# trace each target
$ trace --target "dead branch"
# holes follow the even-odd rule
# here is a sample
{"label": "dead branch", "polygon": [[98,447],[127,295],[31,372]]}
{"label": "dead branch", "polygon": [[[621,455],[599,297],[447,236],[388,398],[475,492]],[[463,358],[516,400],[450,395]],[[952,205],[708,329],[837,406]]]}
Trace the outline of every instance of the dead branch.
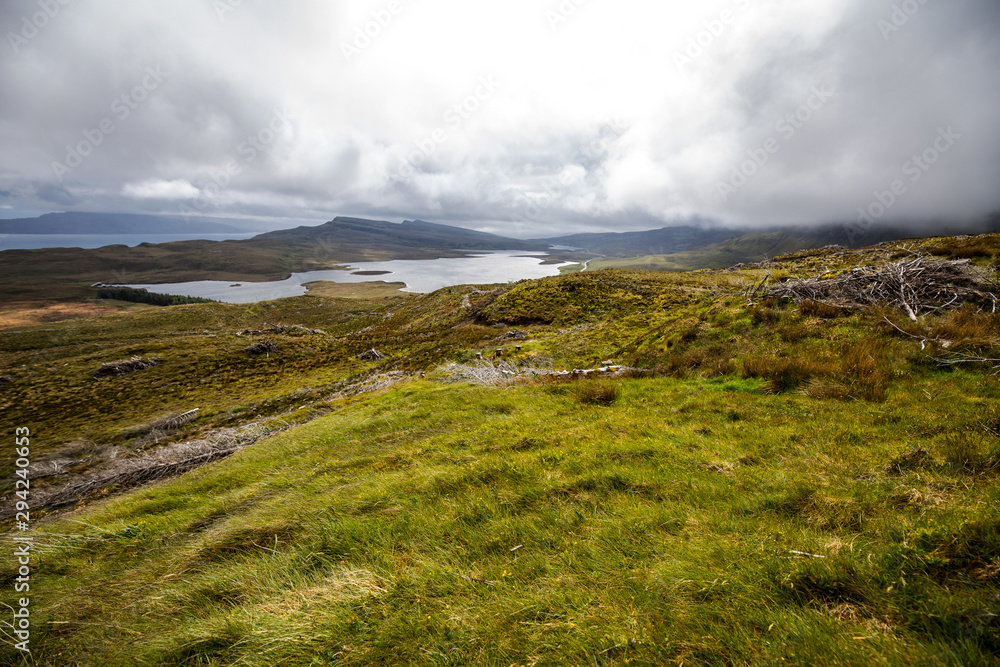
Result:
{"label": "dead branch", "polygon": [[810,300],[834,305],[859,306],[887,304],[904,310],[912,321],[916,321],[920,315],[958,308],[966,302],[989,302],[996,307],[998,285],[985,279],[977,273],[969,260],[949,261],[932,261],[918,255],[914,258],[886,265],[856,268],[841,276],[827,279],[811,279],[780,284],[766,293],[766,298],[785,299],[799,303]]}
{"label": "dead branch", "polygon": [[127,360],[103,363],[94,373],[94,377],[98,379],[111,377],[112,378],[122,377],[137,371],[153,367],[163,360],[159,358],[142,359],[139,355]]}

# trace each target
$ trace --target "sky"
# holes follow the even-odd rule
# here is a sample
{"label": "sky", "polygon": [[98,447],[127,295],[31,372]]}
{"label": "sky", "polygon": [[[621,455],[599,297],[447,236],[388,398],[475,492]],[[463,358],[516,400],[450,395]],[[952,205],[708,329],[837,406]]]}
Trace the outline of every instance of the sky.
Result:
{"label": "sky", "polygon": [[785,225],[910,223],[975,219],[1000,210],[1000,3],[995,0],[520,0],[291,0],[282,3],[253,0],[5,0],[0,9],[0,218],[28,217],[54,211],[125,212],[272,220],[276,226],[320,223],[341,214],[397,221],[416,218],[520,237],[646,229],[697,222],[752,228]]}

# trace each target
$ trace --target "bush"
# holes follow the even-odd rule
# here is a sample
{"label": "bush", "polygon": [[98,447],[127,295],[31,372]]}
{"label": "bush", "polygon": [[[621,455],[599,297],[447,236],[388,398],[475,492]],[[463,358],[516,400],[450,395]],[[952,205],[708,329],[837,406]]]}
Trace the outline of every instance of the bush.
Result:
{"label": "bush", "polygon": [[778,322],[780,314],[772,308],[762,305],[750,307],[749,312],[751,321],[754,326],[758,326],[762,324],[774,324]]}
{"label": "bush", "polygon": [[968,304],[961,309],[945,314],[938,319],[932,330],[932,336],[937,339],[950,341],[956,346],[969,346],[979,349],[987,348],[996,345],[1000,340],[1000,314],[982,312]]}

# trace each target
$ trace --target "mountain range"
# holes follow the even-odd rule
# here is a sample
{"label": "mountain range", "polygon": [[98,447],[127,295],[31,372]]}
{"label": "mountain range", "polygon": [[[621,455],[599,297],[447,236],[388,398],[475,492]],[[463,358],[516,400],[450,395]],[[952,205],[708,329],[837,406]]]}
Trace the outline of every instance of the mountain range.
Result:
{"label": "mountain range", "polygon": [[227,218],[223,223],[216,219],[119,213],[61,212],[44,214],[40,217],[0,220],[0,234],[72,235],[76,234],[99,235],[146,234],[212,234],[241,233],[260,230],[259,223]]}

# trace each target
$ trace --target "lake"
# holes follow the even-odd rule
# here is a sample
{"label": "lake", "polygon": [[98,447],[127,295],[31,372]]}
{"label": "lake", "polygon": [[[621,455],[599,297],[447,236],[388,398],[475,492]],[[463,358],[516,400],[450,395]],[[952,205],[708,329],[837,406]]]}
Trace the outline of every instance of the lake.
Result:
{"label": "lake", "polygon": [[348,262],[349,270],[329,270],[294,273],[286,280],[267,282],[227,281],[201,281],[166,284],[136,284],[127,286],[164,294],[201,297],[229,303],[251,303],[306,294],[305,282],[328,281],[339,283],[352,283],[378,281],[406,283],[402,291],[425,293],[452,285],[501,283],[559,275],[559,267],[567,263],[542,265],[539,256],[546,254],[534,252],[532,257],[523,256],[525,251],[501,251],[478,254],[461,258],[442,258],[431,260],[396,260],[377,262]]}
{"label": "lake", "polygon": [[216,241],[249,239],[261,232],[249,232],[247,233],[212,234],[125,234],[121,235],[95,234],[90,235],[84,234],[0,234],[0,251],[14,249],[71,248],[93,249],[115,244],[122,244],[134,247],[144,242],[159,243],[194,239]]}

